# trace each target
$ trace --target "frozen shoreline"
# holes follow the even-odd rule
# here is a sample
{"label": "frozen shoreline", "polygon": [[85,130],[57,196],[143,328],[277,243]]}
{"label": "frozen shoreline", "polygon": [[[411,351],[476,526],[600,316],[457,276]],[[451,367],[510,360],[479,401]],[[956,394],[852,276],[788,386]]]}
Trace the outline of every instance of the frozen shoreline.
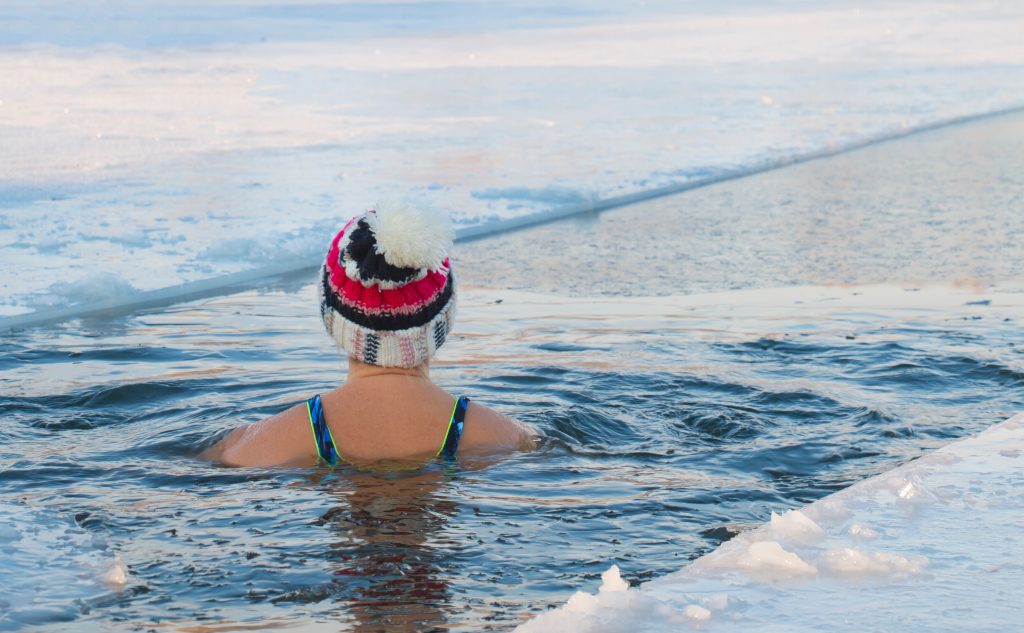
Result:
{"label": "frozen shoreline", "polygon": [[274,1],[240,2],[194,13],[162,0],[148,0],[114,12],[87,12],[85,29],[50,3],[15,2],[0,41],[0,84],[18,87],[0,95],[1,141],[11,157],[0,177],[0,267],[19,272],[0,279],[0,315],[113,299],[290,262],[316,260],[339,221],[383,198],[408,196],[450,210],[459,227],[494,227],[672,192],[945,121],[1018,107],[1023,103],[1019,7],[1006,1],[979,9],[954,5],[832,2],[817,6],[748,2],[723,10],[715,4],[519,2],[497,8],[462,2],[384,4],[325,2],[301,10]]}
{"label": "frozen shoreline", "polygon": [[[0,316],[0,332],[42,326],[80,317],[114,317],[142,309],[150,309],[217,295],[233,293],[267,284],[275,279],[313,271],[321,264],[322,253],[316,251],[307,257],[286,260],[238,272],[206,278],[151,290],[140,290],[114,276],[101,276],[87,283],[77,283],[76,296],[94,295],[95,299],[7,316]],[[859,140],[839,147],[824,148],[759,164],[693,179],[689,181],[607,198],[567,204],[517,217],[490,221],[457,229],[456,242],[462,242],[495,236],[580,215],[608,210],[665,197],[712,185],[755,176],[778,169],[837,156],[882,143],[903,139],[918,134],[1024,112],[1023,106],[1005,110],[961,117]]]}
{"label": "frozen shoreline", "polygon": [[606,573],[597,595],[579,591],[562,607],[542,615],[517,629],[521,633],[560,631],[566,633],[695,629],[741,631],[899,630],[911,627],[916,631],[990,631],[1011,629],[1024,593],[1024,567],[1018,555],[1024,545],[1024,525],[1019,518],[1024,505],[1024,416],[1023,412],[970,438],[958,441],[900,467],[858,483],[797,510],[778,515],[758,529],[741,534],[676,573],[629,589],[614,566]]}

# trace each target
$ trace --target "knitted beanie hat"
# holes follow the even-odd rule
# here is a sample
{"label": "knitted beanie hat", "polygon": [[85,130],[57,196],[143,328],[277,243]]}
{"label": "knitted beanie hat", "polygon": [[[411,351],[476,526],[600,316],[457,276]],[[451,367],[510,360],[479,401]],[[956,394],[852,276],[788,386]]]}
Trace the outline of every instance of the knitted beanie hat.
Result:
{"label": "knitted beanie hat", "polygon": [[444,342],[454,322],[456,292],[448,255],[453,239],[451,226],[446,215],[405,205],[374,208],[350,220],[331,242],[323,268],[320,286],[320,310],[328,333],[348,356],[366,363],[386,367],[415,367],[431,357]]}

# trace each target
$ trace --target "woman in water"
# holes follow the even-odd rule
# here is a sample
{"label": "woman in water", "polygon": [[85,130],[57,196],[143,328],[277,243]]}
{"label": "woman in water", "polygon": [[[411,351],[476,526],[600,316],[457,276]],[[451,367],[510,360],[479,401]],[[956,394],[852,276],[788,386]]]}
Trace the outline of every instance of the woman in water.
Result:
{"label": "woman in water", "polygon": [[533,434],[525,425],[462,396],[452,396],[429,380],[429,360],[444,343],[453,325],[457,292],[448,254],[452,244],[452,231],[446,216],[403,205],[374,209],[351,219],[331,242],[319,281],[320,310],[327,331],[348,358],[348,374],[343,384],[262,421],[233,431],[203,455],[224,464],[243,466],[300,465],[322,463],[425,460],[437,457],[449,459],[462,454],[527,449],[533,446]]}

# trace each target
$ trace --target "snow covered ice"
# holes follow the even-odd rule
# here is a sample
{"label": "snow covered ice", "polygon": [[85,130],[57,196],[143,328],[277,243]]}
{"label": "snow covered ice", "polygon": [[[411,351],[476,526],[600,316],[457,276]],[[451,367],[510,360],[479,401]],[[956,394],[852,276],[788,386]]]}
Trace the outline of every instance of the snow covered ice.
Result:
{"label": "snow covered ice", "polygon": [[0,33],[0,141],[6,161],[0,175],[0,268],[19,271],[0,280],[0,315],[104,299],[284,262],[314,260],[340,220],[385,196],[410,195],[451,211],[458,227],[470,227],[562,209],[584,209],[598,201],[726,177],[937,122],[1024,105],[1024,5],[1013,2],[970,4],[828,2],[817,4],[743,2],[724,9],[712,3],[409,3],[373,5],[327,2],[300,13],[270,2],[208,4],[151,0],[100,12],[66,3],[23,0],[5,4]]}
{"label": "snow covered ice", "polygon": [[788,541],[803,544],[814,544],[824,540],[824,532],[818,525],[799,510],[790,510],[780,515],[774,512],[771,513],[770,525],[772,533]]}
{"label": "snow covered ice", "polygon": [[[952,444],[894,470],[863,481],[798,510],[772,515],[770,522],[757,529],[743,533],[678,572],[629,590],[609,589],[604,582],[596,596],[580,591],[566,605],[542,615],[516,629],[521,633],[551,632],[674,631],[689,628],[729,631],[809,631],[838,630],[989,631],[1019,620],[1018,608],[1024,598],[1024,567],[1018,559],[1024,544],[1024,470],[1019,451],[1024,445],[1024,414],[1020,414],[975,436]],[[694,617],[696,606],[704,617]]]}

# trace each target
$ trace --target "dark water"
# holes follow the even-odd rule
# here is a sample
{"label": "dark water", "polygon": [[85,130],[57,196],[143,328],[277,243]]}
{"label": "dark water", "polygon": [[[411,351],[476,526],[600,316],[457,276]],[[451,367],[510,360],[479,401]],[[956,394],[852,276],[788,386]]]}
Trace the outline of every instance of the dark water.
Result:
{"label": "dark water", "polygon": [[[623,299],[607,305],[467,290],[458,331],[431,372],[438,382],[536,425],[545,434],[540,450],[493,461],[402,473],[219,468],[192,457],[221,432],[262,417],[342,379],[341,364],[316,321],[312,286],[300,284],[261,294],[248,293],[112,322],[85,322],[4,337],[0,353],[0,553],[0,576],[8,592],[0,601],[0,630],[36,623],[52,630],[138,630],[225,631],[245,628],[366,631],[505,630],[594,581],[613,562],[635,583],[676,570],[742,528],[764,521],[770,512],[804,504],[1024,409],[1024,367],[1019,310],[1000,295],[981,293],[970,301],[943,289],[934,303],[915,304],[920,292],[856,305],[861,290],[850,289],[766,309],[742,294],[683,305]],[[111,593],[92,582],[91,564],[112,559],[116,551],[131,570],[125,590]]]}
{"label": "dark water", "polygon": [[[0,357],[0,631],[36,624],[51,630],[165,630],[204,632],[261,629],[382,631],[505,630],[581,588],[593,590],[598,575],[614,562],[633,583],[672,572],[740,530],[990,425],[1024,408],[1024,295],[1019,284],[990,285],[1022,274],[1020,117],[918,137],[602,215],[459,246],[455,261],[466,288],[456,331],[430,371],[437,382],[538,426],[545,438],[536,453],[404,473],[219,468],[193,457],[226,430],[259,419],[342,380],[342,365],[317,321],[313,287],[304,281],[117,320],[79,321],[43,330],[2,335]],[[684,299],[681,293],[800,284],[865,284],[888,280],[918,280],[894,291],[860,286],[737,293]],[[118,554],[130,569],[125,589],[111,592],[94,579]],[[547,295],[517,295],[504,288],[542,289]],[[929,289],[922,281],[961,283]]]}

